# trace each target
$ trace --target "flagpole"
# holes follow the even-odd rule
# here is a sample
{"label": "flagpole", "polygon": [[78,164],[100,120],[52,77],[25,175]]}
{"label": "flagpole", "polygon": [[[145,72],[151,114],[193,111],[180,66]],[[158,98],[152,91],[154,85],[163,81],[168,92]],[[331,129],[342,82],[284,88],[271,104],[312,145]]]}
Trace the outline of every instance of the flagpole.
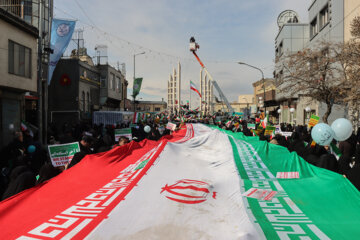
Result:
{"label": "flagpole", "polygon": [[189,107],[189,111],[191,108],[191,79],[190,81],[190,85],[189,92],[190,96]]}

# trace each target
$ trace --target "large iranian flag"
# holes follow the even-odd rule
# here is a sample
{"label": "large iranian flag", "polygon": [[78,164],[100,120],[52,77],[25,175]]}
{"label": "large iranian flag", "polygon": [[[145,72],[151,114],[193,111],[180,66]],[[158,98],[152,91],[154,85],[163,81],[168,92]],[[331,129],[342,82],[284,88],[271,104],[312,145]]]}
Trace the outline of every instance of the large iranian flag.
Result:
{"label": "large iranian flag", "polygon": [[104,153],[87,156],[80,163],[51,180],[39,186],[32,188],[0,203],[0,239],[266,239],[357,239],[360,235],[360,194],[347,179],[335,173],[309,165],[295,154],[291,154],[284,148],[259,141],[257,137],[246,137],[241,134],[213,129],[203,125],[195,125],[187,124],[185,128],[157,142],[147,141],[125,145]]}

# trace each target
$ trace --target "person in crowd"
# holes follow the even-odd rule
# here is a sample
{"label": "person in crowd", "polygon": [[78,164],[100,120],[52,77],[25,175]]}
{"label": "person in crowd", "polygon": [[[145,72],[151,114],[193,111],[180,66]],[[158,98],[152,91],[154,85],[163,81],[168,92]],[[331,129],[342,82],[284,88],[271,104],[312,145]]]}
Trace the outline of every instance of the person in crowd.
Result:
{"label": "person in crowd", "polygon": [[72,135],[72,132],[70,128],[67,128],[64,133],[65,134],[63,134],[59,136],[59,140],[60,144],[62,144],[71,143],[76,141]]}
{"label": "person in crowd", "polygon": [[39,177],[36,183],[37,184],[43,183],[44,182],[60,174],[63,170],[63,169],[59,167],[55,167],[51,164],[52,163],[47,161],[47,162],[43,164],[39,171]]}
{"label": "person in crowd", "polygon": [[93,142],[93,138],[90,136],[85,135],[80,142],[80,152],[76,153],[73,157],[71,161],[66,168],[68,169],[72,167],[81,161],[86,155],[94,153],[93,152],[91,149],[91,145]]}
{"label": "person in crowd", "polygon": [[9,169],[9,173],[11,170],[17,166],[22,165],[22,158],[24,154],[25,150],[25,146],[23,142],[23,135],[21,131],[18,131],[14,133],[14,138],[6,147],[1,150],[1,168],[5,167]]}
{"label": "person in crowd", "polygon": [[3,194],[2,196],[2,200],[6,199],[22,191],[32,187],[35,186],[36,178],[34,173],[26,166],[19,166],[15,168],[14,168],[10,176],[10,182],[7,188]]}
{"label": "person in crowd", "polygon": [[130,142],[130,141],[127,137],[123,136],[122,135],[119,139],[118,143],[113,146],[113,148],[115,147],[122,146]]}
{"label": "person in crowd", "polygon": [[289,142],[289,146],[288,148],[290,152],[291,152],[295,151],[299,156],[304,157],[305,147],[304,141],[301,138],[299,133],[297,132],[293,132],[290,138]]}
{"label": "person in crowd", "polygon": [[360,191],[360,145],[358,144],[356,148],[355,155],[355,159],[354,157],[355,162],[353,167],[347,170],[344,174],[346,178],[348,178],[351,183]]}

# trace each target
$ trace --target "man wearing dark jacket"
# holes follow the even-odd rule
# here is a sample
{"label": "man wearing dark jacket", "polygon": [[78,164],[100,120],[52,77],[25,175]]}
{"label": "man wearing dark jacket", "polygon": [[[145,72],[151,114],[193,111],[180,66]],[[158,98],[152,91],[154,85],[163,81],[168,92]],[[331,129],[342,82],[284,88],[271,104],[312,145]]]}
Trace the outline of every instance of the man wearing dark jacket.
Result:
{"label": "man wearing dark jacket", "polygon": [[68,169],[80,162],[87,154],[91,154],[93,153],[90,147],[93,141],[92,142],[92,137],[85,135],[80,142],[80,152],[76,153],[73,157],[70,163],[68,164],[67,169]]}

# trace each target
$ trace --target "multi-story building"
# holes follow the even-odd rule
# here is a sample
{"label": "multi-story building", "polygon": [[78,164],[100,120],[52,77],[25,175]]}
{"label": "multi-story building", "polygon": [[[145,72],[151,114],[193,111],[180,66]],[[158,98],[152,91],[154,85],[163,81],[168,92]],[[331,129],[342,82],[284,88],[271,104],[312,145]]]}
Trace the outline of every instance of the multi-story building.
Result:
{"label": "multi-story building", "polygon": [[[309,24],[297,23],[283,23],[279,28],[279,32],[275,40],[275,69],[274,74],[276,82],[286,74],[283,64],[285,56],[306,48],[318,48],[322,42],[335,42],[344,43],[351,39],[350,28],[351,22],[355,16],[360,16],[360,9],[358,0],[340,0],[336,1],[326,0],[314,0],[308,9],[308,16]],[[326,111],[327,105],[300,94],[290,96],[281,92],[277,91],[276,96],[280,109],[279,122],[290,122],[300,124],[307,124],[311,114],[315,114],[322,117]],[[331,113],[328,119],[329,123],[340,117],[346,117],[345,106],[338,105],[334,105]],[[291,107],[294,109],[292,113],[290,111]]]}
{"label": "multi-story building", "polygon": [[96,65],[100,72],[100,106],[101,110],[108,111],[117,111],[124,110],[124,104],[125,104],[124,100],[127,96],[127,87],[128,83],[125,78],[121,71],[116,69],[110,65],[106,64],[107,65]]}
{"label": "multi-story building", "polygon": [[66,122],[69,123],[82,121],[86,121],[90,122],[94,111],[117,111],[124,110],[127,88],[128,83],[121,71],[107,64],[95,65],[90,57],[86,53],[86,49],[81,50],[84,55],[80,56],[73,55],[71,58],[62,58],[58,63],[54,72],[51,83],[49,87],[49,97],[48,101],[49,105],[50,122],[54,123],[59,126]]}
{"label": "multi-story building", "polygon": [[72,58],[68,59],[60,59],[53,74],[51,82],[49,86],[49,96],[48,100],[50,121],[60,127],[65,122],[70,123],[82,121],[90,121],[92,114],[91,114],[93,110],[99,110],[100,106],[99,98],[100,94],[100,71],[92,64],[82,61],[78,58]]}
{"label": "multi-story building", "polygon": [[308,9],[310,26],[309,25],[310,40],[308,44],[310,48],[317,43],[324,41],[333,42],[346,42],[351,39],[351,35],[350,31],[351,27],[351,22],[355,16],[360,16],[359,0],[314,0]]}
{"label": "multi-story building", "polygon": [[[8,12],[13,14],[24,20],[24,21],[38,29],[39,33],[38,42],[38,46],[35,53],[42,57],[36,61],[40,60],[41,64],[38,68],[39,69],[38,78],[42,80],[36,92],[28,92],[25,97],[26,101],[25,107],[26,111],[25,119],[39,128],[41,127],[41,131],[38,131],[39,135],[45,139],[47,126],[46,125],[46,110],[46,104],[38,104],[43,101],[47,94],[47,82],[49,55],[51,50],[50,47],[50,31],[53,14],[53,0],[0,0],[0,7]],[[39,109],[39,105],[45,107],[45,109]],[[42,94],[38,94],[41,89]]]}
{"label": "multi-story building", "polygon": [[162,112],[166,110],[167,108],[167,104],[166,102],[162,100],[163,101],[136,101],[136,111],[139,112]]}
{"label": "multi-story building", "polygon": [[[234,112],[241,112],[245,115],[249,115],[250,118],[250,113],[256,108],[254,96],[253,94],[246,94],[244,95],[239,95],[238,97],[238,101],[237,101],[230,103],[231,107],[234,109]],[[224,111],[222,110],[226,111],[227,109],[226,105],[222,102],[219,102],[215,104],[214,108],[215,112]]]}
{"label": "multi-story building", "polygon": [[37,45],[38,29],[27,23],[22,19],[15,15],[0,8],[0,30],[3,34],[0,38],[0,77],[0,137],[0,146],[4,146],[12,140],[14,130],[19,130],[20,126],[21,120],[25,120],[25,93],[37,93]]}
{"label": "multi-story building", "polygon": [[[309,40],[309,24],[296,22],[290,20],[290,22],[284,22],[286,23],[279,22],[279,31],[275,39],[275,69],[274,73],[275,81],[276,85],[286,72],[283,65],[284,58],[288,55],[293,54],[305,48]],[[277,111],[273,114],[278,116],[279,122],[293,122],[290,118],[294,116],[290,111],[290,108],[296,107],[299,95],[291,95],[280,91],[276,88],[275,98],[278,104],[280,115]],[[279,20],[277,21],[282,21],[282,14],[289,14],[296,18],[296,14],[292,11],[285,11],[279,15]]]}

